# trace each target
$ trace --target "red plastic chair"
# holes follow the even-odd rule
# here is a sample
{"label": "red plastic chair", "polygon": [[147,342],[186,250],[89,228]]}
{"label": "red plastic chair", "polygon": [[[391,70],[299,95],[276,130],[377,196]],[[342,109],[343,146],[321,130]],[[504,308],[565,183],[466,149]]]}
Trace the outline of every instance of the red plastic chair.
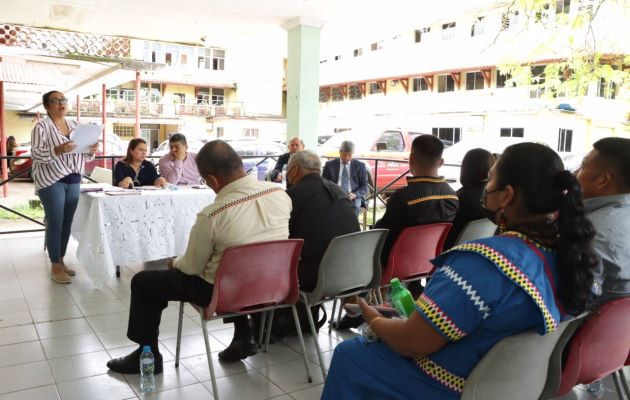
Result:
{"label": "red plastic chair", "polygon": [[[295,305],[299,298],[299,291],[297,269],[299,257],[304,239],[288,239],[255,243],[232,247],[225,249],[216,273],[212,298],[209,305],[204,308],[192,305],[199,311],[212,383],[214,399],[219,399],[206,323],[214,319],[270,311],[267,334],[267,345],[273,319],[273,310],[291,306],[300,343],[308,381],[312,382],[308,364],[304,342]],[[179,366],[182,323],[185,302],[181,302],[180,306],[175,367]]]}
{"label": "red plastic chair", "polygon": [[434,267],[430,260],[441,253],[446,239],[452,226],[452,223],[436,223],[405,228],[396,240],[391,250],[387,265],[383,271],[381,281],[381,287],[388,287],[392,278],[397,278],[401,281],[406,282],[417,280],[428,277],[432,274]]}
{"label": "red plastic chair", "polygon": [[624,365],[630,351],[630,297],[611,301],[603,305],[599,311],[593,313],[577,330],[570,344],[567,360],[562,373],[560,387],[556,396],[567,394],[576,384],[588,384],[612,374],[616,385],[619,398],[623,400],[623,391],[619,382],[618,372]]}

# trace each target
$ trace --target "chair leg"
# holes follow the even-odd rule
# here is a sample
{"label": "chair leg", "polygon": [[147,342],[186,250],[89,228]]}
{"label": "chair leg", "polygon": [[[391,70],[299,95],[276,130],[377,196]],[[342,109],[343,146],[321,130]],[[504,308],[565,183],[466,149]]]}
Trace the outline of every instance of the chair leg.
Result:
{"label": "chair leg", "polygon": [[312,384],[312,379],[309,368],[308,363],[308,356],[307,354],[303,336],[296,307],[295,305],[291,305],[292,311],[293,316],[297,334],[300,342],[303,358],[305,368],[308,382]]}
{"label": "chair leg", "polygon": [[613,378],[616,389],[617,395],[619,399],[620,400],[625,400],[626,398],[625,394],[624,393],[624,388],[621,383],[620,381],[620,377],[618,375],[618,371],[616,371],[612,373]]}
{"label": "chair leg", "polygon": [[206,350],[206,352],[212,384],[214,400],[219,400],[218,388],[216,382],[216,378],[211,355],[211,350],[208,336],[208,332],[206,323],[202,314],[201,319],[202,328]]}
{"label": "chair leg", "polygon": [[258,349],[262,348],[264,338],[265,326],[267,313],[266,311],[261,313],[259,330],[258,339]]}
{"label": "chair leg", "polygon": [[179,364],[180,352],[181,342],[181,338],[183,319],[184,308],[185,304],[184,302],[180,302],[178,321],[178,330],[177,335],[176,350],[176,354],[175,367],[178,368]]}
{"label": "chair leg", "polygon": [[319,362],[322,374],[325,382],[327,375],[325,369],[322,355],[318,340],[318,336],[309,304],[305,304],[308,318],[311,332],[314,342]]}
{"label": "chair leg", "polygon": [[269,315],[266,335],[265,339],[265,343],[264,352],[268,352],[268,349],[270,338],[272,326],[274,314],[275,309],[273,309],[269,311]]}
{"label": "chair leg", "polygon": [[378,303],[379,305],[383,305],[384,304],[383,297],[381,290],[381,288],[380,287],[375,290],[377,297]]}
{"label": "chair leg", "polygon": [[625,391],[625,395],[630,399],[630,388],[628,384],[628,381],[623,370],[623,366],[618,372],[619,375],[621,380],[621,383]]}
{"label": "chair leg", "polygon": [[336,322],[334,318],[337,304],[337,299],[336,297],[333,301],[333,306],[331,314],[331,317],[329,321],[328,332],[330,334],[332,330],[333,321],[336,325],[337,324],[339,323],[338,319]]}
{"label": "chair leg", "polygon": [[338,311],[338,313],[336,321],[337,326],[339,326],[340,321],[341,323],[341,319],[343,308],[344,300],[342,299],[340,299],[340,303]]}

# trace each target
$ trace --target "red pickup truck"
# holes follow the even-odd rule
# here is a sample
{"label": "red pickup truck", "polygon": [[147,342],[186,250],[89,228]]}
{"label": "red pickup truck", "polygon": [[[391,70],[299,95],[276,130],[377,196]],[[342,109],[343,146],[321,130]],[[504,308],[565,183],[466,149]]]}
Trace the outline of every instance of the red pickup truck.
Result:
{"label": "red pickup truck", "polygon": [[[354,158],[376,158],[381,159],[378,163],[377,187],[380,191],[398,177],[407,173],[409,168],[408,159],[413,139],[422,133],[416,132],[410,132],[403,129],[388,129],[384,130],[372,129],[361,129],[344,131],[333,136],[319,147],[319,154],[325,158],[339,157],[339,145],[346,140],[352,141],[355,145]],[[368,165],[368,170],[370,185],[373,186],[374,176],[376,169],[376,161],[372,160],[363,161]],[[402,178],[386,188],[383,192],[391,192],[406,185],[406,179]]]}

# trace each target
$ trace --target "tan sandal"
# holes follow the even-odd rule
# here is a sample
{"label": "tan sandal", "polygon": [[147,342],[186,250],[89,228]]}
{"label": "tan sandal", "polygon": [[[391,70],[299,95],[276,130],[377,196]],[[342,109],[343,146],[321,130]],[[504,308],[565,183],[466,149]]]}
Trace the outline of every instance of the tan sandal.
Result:
{"label": "tan sandal", "polygon": [[71,269],[64,265],[63,270],[67,275],[71,276],[75,276],[76,274],[75,270]]}
{"label": "tan sandal", "polygon": [[55,282],[61,284],[67,284],[71,283],[71,279],[69,275],[66,272],[62,271],[55,273],[53,270],[51,273],[51,279]]}

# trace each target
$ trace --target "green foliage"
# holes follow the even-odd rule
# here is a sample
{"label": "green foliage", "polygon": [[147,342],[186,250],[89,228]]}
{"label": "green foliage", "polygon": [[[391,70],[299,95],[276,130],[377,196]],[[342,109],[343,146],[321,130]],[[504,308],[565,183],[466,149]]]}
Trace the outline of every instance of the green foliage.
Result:
{"label": "green foliage", "polygon": [[[32,208],[27,206],[20,206],[12,208],[15,210],[34,219],[43,220],[45,214],[43,208],[41,207]],[[16,220],[23,218],[16,214],[0,208],[0,219],[5,219]]]}
{"label": "green foliage", "polygon": [[[586,94],[589,85],[598,83],[602,80],[619,88],[630,83],[630,71],[627,67],[630,62],[630,55],[618,55],[604,54],[597,50],[597,45],[605,42],[607,38],[597,37],[593,27],[593,21],[597,18],[600,8],[607,2],[620,7],[624,13],[630,12],[630,1],[620,3],[616,0],[594,0],[591,5],[586,6],[578,0],[571,1],[572,13],[561,13],[550,19],[556,13],[550,13],[550,8],[555,8],[556,2],[547,0],[514,0],[507,8],[507,14],[516,12],[526,17],[522,30],[544,30],[549,38],[534,49],[528,56],[529,61],[517,60],[506,60],[498,66],[499,73],[509,76],[505,86],[529,86],[544,89],[545,96],[551,97],[561,94],[572,96],[581,96]],[[541,73],[533,73],[532,63],[545,58],[545,54],[554,54],[550,49],[568,47],[570,56],[564,60],[549,63]],[[625,64],[626,70],[622,69]]]}

